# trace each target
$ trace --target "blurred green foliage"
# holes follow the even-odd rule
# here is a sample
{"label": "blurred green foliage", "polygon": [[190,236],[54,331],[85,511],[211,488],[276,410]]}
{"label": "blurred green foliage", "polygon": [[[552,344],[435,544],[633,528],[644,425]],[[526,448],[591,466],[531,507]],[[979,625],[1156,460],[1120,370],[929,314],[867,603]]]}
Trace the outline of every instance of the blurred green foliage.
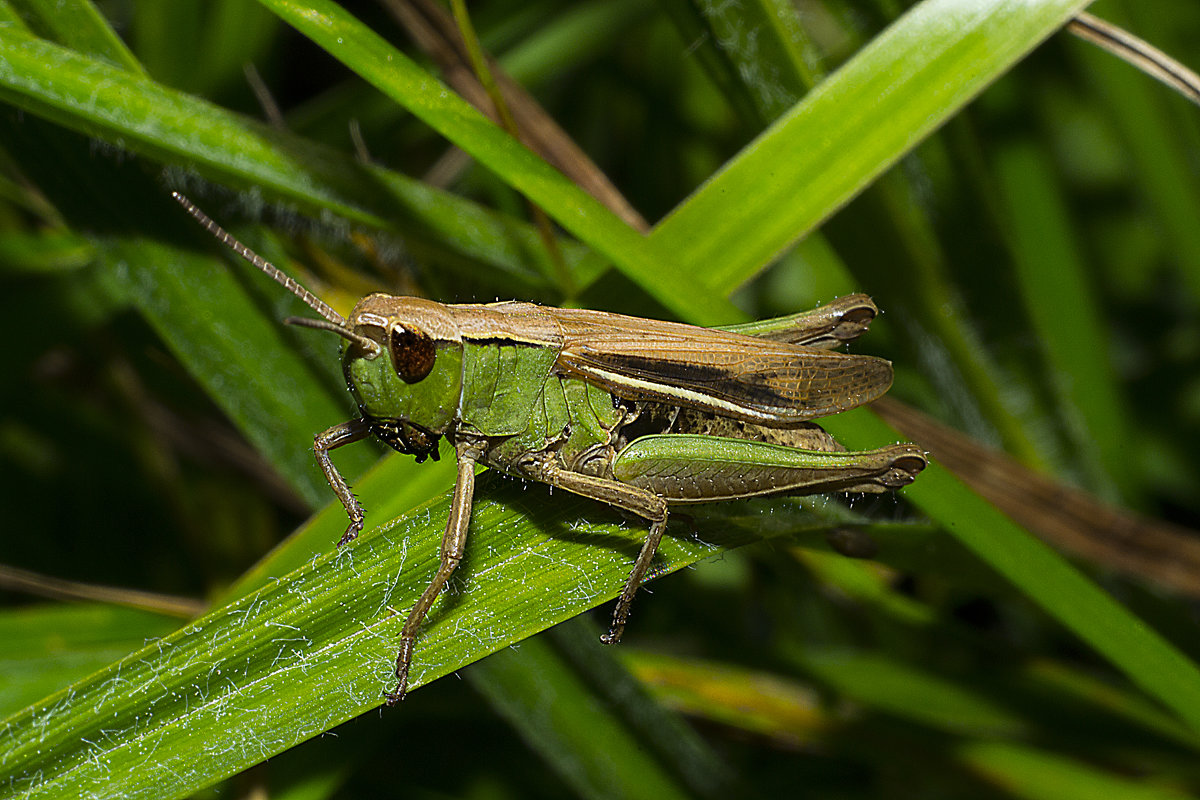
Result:
{"label": "blurred green foliage", "polygon": [[[348,553],[331,553],[344,519],[311,459],[311,435],[352,415],[331,338],[277,324],[304,308],[263,277],[225,257],[168,198],[179,187],[244,240],[343,308],[375,289],[461,303],[515,297],[711,323],[786,314],[848,291],[868,291],[886,312],[858,348],[896,362],[894,396],[1064,482],[1146,516],[1196,528],[1200,520],[1200,111],[1125,64],[1061,33],[1039,43],[1083,4],[921,3],[886,37],[903,4],[849,0],[711,4],[489,0],[470,7],[483,43],[657,228],[641,237],[429,81],[435,71],[380,4],[225,0],[154,3],[0,0],[0,323],[9,333],[0,385],[1,564],[60,579],[199,598],[214,614],[177,634],[172,617],[104,602],[54,604],[13,589],[0,598],[0,794],[170,796],[265,788],[274,796],[654,797],[798,794],[826,797],[1181,797],[1199,793],[1195,601],[1103,564],[1079,564],[1106,595],[934,467],[901,499],[782,501],[712,507],[673,527],[663,573],[727,547],[766,538],[648,587],[621,649],[601,649],[588,619],[525,638],[614,595],[641,530],[608,510],[537,487],[485,479],[464,576],[430,619],[427,680],[492,655],[431,686],[387,714],[368,713],[387,684],[394,608],[428,579],[445,513],[448,465],[412,465],[364,443],[334,456],[367,501],[371,531]],[[1101,1],[1090,8],[1193,66],[1200,65],[1200,9],[1163,0]],[[824,535],[850,524],[879,542],[878,564],[833,554]],[[558,223],[566,285],[529,221],[524,192]],[[864,415],[832,423],[846,443],[863,447],[892,435]],[[282,113],[282,128],[266,122],[256,79]]]}

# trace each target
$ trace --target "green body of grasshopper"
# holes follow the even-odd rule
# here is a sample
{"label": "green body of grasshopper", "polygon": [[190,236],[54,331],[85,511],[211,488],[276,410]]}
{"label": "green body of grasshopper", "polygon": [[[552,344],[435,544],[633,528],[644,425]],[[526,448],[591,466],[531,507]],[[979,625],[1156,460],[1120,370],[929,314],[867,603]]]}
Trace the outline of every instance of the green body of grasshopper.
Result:
{"label": "green body of grasshopper", "polygon": [[862,333],[878,310],[866,295],[853,295],[804,314],[721,330],[592,311],[549,308],[516,302],[481,305],[446,305],[422,299],[375,294],[360,300],[347,320],[235,241],[187,201],[175,195],[190,212],[231,247],[300,296],[326,319],[291,321],[334,331],[348,340],[342,366],[362,416],[317,435],[314,448],[323,472],[351,518],[341,544],[351,541],[363,527],[364,512],[328,456],[331,449],[374,435],[402,453],[436,458],[439,439],[446,438],[457,454],[457,479],[438,571],[404,623],[396,666],[397,688],[386,697],[391,704],[403,698],[418,627],[464,554],[477,463],[557,487],[624,509],[649,521],[650,531],[616,605],[606,643],[618,642],[632,602],[666,528],[669,504],[707,502],[769,494],[808,494],[831,491],[879,492],[909,484],[927,463],[921,449],[904,443],[870,451],[848,452],[810,420],[869,402],[886,392],[893,376],[889,361],[828,351]]}

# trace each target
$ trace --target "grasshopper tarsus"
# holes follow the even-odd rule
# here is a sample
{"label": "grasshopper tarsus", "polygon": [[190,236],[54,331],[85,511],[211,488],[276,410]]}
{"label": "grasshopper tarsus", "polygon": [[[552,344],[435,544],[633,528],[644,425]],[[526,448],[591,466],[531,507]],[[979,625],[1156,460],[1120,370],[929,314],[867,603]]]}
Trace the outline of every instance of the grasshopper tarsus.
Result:
{"label": "grasshopper tarsus", "polygon": [[396,661],[395,674],[397,685],[394,690],[385,694],[385,702],[387,706],[391,707],[403,701],[407,693],[408,674],[416,639],[409,637],[402,637]]}
{"label": "grasshopper tarsus", "polygon": [[363,522],[352,522],[348,527],[338,542],[337,547],[340,548],[355,540],[361,531],[363,526]]}

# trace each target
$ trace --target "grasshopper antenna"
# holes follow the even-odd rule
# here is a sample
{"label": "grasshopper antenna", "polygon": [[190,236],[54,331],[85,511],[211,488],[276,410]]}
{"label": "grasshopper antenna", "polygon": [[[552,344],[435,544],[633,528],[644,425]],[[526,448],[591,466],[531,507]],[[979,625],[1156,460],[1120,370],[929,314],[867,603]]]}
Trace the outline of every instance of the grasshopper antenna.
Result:
{"label": "grasshopper antenna", "polygon": [[186,197],[178,192],[172,192],[172,197],[194,218],[220,241],[244,259],[265,273],[300,299],[332,324],[340,328],[346,328],[346,320],[331,307],[268,261],[251,250],[222,228]]}
{"label": "grasshopper antenna", "polygon": [[292,324],[331,331],[373,353],[378,353],[380,348],[374,341],[350,329],[346,320],[330,306],[274,265],[247,247],[217,224],[185,196],[173,190],[172,196],[186,211],[220,241],[248,262],[269,276],[297,297],[321,316],[323,320],[292,317],[285,320],[285,324]]}

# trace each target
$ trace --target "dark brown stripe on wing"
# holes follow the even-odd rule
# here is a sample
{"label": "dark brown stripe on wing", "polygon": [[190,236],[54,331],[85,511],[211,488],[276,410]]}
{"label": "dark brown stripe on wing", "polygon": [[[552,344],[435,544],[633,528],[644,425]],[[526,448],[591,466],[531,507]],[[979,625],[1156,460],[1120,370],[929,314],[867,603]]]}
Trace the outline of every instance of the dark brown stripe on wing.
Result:
{"label": "dark brown stripe on wing", "polygon": [[726,348],[713,351],[674,348],[664,342],[665,355],[648,355],[657,351],[652,342],[643,342],[643,353],[601,351],[588,347],[576,347],[561,353],[558,366],[601,385],[618,396],[633,399],[651,399],[670,404],[699,409],[767,425],[784,426],[851,408],[879,397],[890,387],[892,374],[890,362],[877,358],[835,353],[775,343],[742,350]]}

